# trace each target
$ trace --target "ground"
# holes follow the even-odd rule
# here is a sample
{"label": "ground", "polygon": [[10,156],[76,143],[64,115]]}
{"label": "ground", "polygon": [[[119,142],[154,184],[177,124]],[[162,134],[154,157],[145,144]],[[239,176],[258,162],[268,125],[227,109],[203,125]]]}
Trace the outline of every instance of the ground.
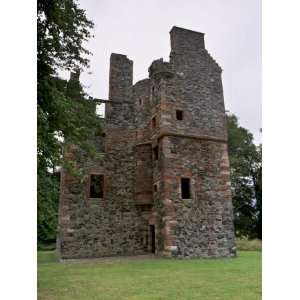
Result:
{"label": "ground", "polygon": [[239,251],[237,258],[225,259],[195,259],[187,260],[163,259],[147,257],[143,258],[83,261],[58,263],[53,251],[40,251],[38,255],[38,299],[43,300],[144,300],[200,300],[250,300],[261,299],[261,251]]}

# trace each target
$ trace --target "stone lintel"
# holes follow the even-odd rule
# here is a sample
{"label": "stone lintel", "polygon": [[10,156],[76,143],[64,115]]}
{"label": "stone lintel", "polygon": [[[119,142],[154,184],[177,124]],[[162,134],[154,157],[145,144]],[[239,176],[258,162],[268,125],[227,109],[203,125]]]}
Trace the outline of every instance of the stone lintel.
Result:
{"label": "stone lintel", "polygon": [[152,142],[151,141],[148,141],[144,142],[138,143],[134,146],[136,147],[146,145],[152,144]]}

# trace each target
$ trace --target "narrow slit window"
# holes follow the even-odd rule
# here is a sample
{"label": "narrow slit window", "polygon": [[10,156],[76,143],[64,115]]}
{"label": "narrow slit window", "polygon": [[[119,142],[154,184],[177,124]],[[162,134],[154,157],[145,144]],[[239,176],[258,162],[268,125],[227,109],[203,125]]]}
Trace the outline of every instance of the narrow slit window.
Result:
{"label": "narrow slit window", "polygon": [[89,198],[103,198],[103,192],[104,180],[104,176],[102,175],[95,174],[91,174],[90,177],[90,183],[89,194]]}
{"label": "narrow slit window", "polygon": [[154,160],[158,160],[159,152],[158,146],[155,146],[153,149]]}
{"label": "narrow slit window", "polygon": [[176,119],[179,120],[183,120],[183,111],[181,110],[176,110]]}
{"label": "narrow slit window", "polygon": [[158,191],[157,184],[154,184],[154,192],[157,192]]}
{"label": "narrow slit window", "polygon": [[152,120],[152,128],[156,128],[156,117],[153,117]]}
{"label": "narrow slit window", "polygon": [[155,87],[153,85],[152,90],[152,96],[154,96],[155,91]]}
{"label": "narrow slit window", "polygon": [[181,195],[182,199],[189,199],[191,198],[190,187],[190,178],[181,178]]}

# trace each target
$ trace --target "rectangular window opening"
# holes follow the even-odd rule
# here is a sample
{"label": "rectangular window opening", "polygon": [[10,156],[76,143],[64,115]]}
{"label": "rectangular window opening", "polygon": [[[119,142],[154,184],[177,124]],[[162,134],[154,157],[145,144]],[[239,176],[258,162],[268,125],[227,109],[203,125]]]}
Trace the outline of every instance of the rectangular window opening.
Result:
{"label": "rectangular window opening", "polygon": [[152,128],[156,128],[156,117],[153,117],[152,120]]}
{"label": "rectangular window opening", "polygon": [[181,178],[181,195],[182,199],[189,199],[191,198],[190,187],[190,178]]}
{"label": "rectangular window opening", "polygon": [[159,153],[158,148],[158,146],[155,146],[153,149],[154,160],[158,160]]}
{"label": "rectangular window opening", "polygon": [[91,174],[90,177],[90,185],[89,194],[89,198],[103,198],[103,193],[104,179],[104,175],[95,174]]}
{"label": "rectangular window opening", "polygon": [[183,120],[183,111],[181,110],[176,110],[176,119],[179,120]]}

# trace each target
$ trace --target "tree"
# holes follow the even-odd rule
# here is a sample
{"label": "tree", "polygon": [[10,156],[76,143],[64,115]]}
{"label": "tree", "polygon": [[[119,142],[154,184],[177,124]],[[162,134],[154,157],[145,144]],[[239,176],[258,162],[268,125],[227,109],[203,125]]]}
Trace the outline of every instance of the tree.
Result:
{"label": "tree", "polygon": [[246,129],[240,126],[239,126],[237,117],[232,114],[227,114],[228,140],[231,171],[232,190],[233,194],[234,218],[236,234],[238,236],[245,236],[251,238],[257,237],[261,239],[261,219],[262,215],[261,210],[261,204],[262,200],[261,195],[261,145],[257,147],[253,141],[253,135]]}
{"label": "tree", "polygon": [[[38,240],[44,242],[54,241],[57,219],[58,191],[58,181],[55,175],[57,167],[62,164],[62,153],[63,145],[67,142],[84,147],[89,148],[87,141],[89,137],[95,133],[95,129],[100,130],[100,123],[95,113],[95,105],[90,97],[85,94],[79,80],[80,71],[89,66],[88,54],[92,54],[82,44],[92,37],[91,32],[94,23],[87,19],[85,11],[80,9],[76,0],[38,0],[37,5],[37,135],[38,183]],[[58,77],[59,70],[69,70],[72,75],[69,82]]]}
{"label": "tree", "polygon": [[38,235],[38,245],[43,244],[50,243],[54,243],[56,240],[56,234],[58,213],[59,197],[59,187],[60,173],[42,173],[38,169],[38,181],[37,188],[38,196],[37,219],[38,229],[37,227]]}
{"label": "tree", "polygon": [[258,161],[257,165],[252,174],[253,178],[255,193],[256,203],[257,213],[257,217],[256,230],[257,238],[262,239],[262,146],[261,144],[258,148]]}

